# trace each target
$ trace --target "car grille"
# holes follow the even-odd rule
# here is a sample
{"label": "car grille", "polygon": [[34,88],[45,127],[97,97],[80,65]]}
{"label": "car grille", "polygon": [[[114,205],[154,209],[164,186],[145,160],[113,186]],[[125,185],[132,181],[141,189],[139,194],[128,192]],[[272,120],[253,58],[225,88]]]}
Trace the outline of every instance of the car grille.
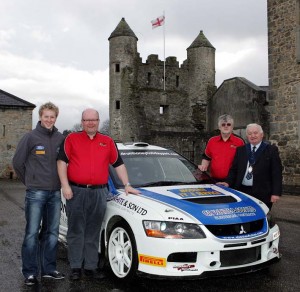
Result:
{"label": "car grille", "polygon": [[195,252],[182,252],[180,253],[173,253],[168,256],[167,261],[170,262],[181,262],[185,263],[187,262],[191,263],[195,263],[197,259],[197,253]]}
{"label": "car grille", "polygon": [[221,225],[205,225],[206,228],[213,234],[218,237],[219,236],[233,236],[241,234],[246,234],[259,231],[263,228],[264,220],[265,219],[260,219],[262,220],[251,221],[253,222],[241,223],[237,224]]}
{"label": "car grille", "polygon": [[256,247],[245,249],[231,250],[221,251],[220,253],[220,257],[221,267],[225,267],[242,265],[247,264],[254,262],[255,262],[261,259],[261,248],[262,247],[258,246]]}

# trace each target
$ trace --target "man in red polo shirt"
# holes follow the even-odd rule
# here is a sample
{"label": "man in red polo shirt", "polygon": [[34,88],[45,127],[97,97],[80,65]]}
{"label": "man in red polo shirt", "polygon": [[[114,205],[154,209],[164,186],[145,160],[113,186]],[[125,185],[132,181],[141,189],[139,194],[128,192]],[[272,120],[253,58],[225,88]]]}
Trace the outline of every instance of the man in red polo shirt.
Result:
{"label": "man in red polo shirt", "polygon": [[202,171],[207,171],[210,167],[210,174],[213,179],[217,182],[225,180],[227,176],[233,160],[236,150],[236,148],[245,144],[242,138],[233,134],[234,120],[230,115],[224,114],[218,118],[218,126],[220,131],[220,135],[210,138],[207,144],[204,152],[202,156],[203,158],[200,165],[197,167]]}
{"label": "man in red polo shirt", "polygon": [[82,114],[82,118],[81,122],[83,131],[69,134],[64,141],[64,147],[60,148],[57,164],[63,194],[66,199],[66,211],[68,219],[68,230],[67,234],[68,250],[68,256],[71,268],[71,280],[79,280],[81,277],[81,269],[83,266],[85,275],[99,280],[105,276],[97,271],[99,238],[101,223],[104,217],[106,206],[106,196],[108,192],[107,186],[109,173],[109,164],[115,168],[117,174],[124,185],[125,193],[139,194],[138,190],[132,188],[128,180],[128,174],[122,159],[114,142],[111,137],[98,133],[99,123],[99,115],[97,111],[93,109],[86,109]]}

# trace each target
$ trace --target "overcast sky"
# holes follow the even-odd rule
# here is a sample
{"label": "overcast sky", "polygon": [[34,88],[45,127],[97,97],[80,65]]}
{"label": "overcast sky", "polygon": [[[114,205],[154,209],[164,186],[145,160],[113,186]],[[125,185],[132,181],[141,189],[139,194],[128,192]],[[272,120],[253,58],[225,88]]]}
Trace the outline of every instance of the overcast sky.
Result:
{"label": "overcast sky", "polygon": [[152,29],[151,21],[164,13],[166,18],[165,27],[165,56],[176,56],[180,64],[187,58],[186,50],[202,29],[207,38],[216,49],[216,85],[219,86],[226,79],[238,76],[246,78],[257,85],[268,85],[267,16],[267,0],[101,0],[2,0],[0,4],[0,88],[38,106],[33,113],[33,126],[38,120],[37,109],[44,102],[51,101],[60,107],[60,113],[56,125],[61,131],[71,128],[80,121],[82,110],[88,107],[96,108],[100,113],[102,121],[108,119],[109,87],[108,67],[109,61],[109,45],[108,38],[123,17],[139,39],[138,44],[138,51],[144,62],[149,54],[158,54],[163,61],[163,27]]}

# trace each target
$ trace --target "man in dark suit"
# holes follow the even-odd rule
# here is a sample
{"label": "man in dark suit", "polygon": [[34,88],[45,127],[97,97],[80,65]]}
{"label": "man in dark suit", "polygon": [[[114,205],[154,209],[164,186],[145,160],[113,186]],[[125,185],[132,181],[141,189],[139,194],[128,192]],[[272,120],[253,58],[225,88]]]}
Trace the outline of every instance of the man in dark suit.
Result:
{"label": "man in dark suit", "polygon": [[282,164],[279,155],[278,148],[274,145],[270,145],[263,141],[263,131],[261,126],[257,124],[249,124],[246,129],[246,135],[249,143],[243,146],[238,147],[231,167],[228,176],[223,184],[253,196],[262,201],[271,209],[273,203],[276,203],[279,199],[282,193]]}

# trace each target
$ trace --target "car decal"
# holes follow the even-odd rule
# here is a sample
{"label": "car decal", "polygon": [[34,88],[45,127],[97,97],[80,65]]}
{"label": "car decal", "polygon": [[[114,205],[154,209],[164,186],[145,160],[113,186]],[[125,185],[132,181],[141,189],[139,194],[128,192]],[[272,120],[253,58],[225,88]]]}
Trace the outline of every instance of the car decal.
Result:
{"label": "car decal", "polygon": [[166,258],[156,257],[148,255],[140,254],[139,255],[139,263],[140,263],[153,266],[162,267],[166,267]]}
{"label": "car decal", "polygon": [[225,194],[211,188],[185,188],[181,189],[173,189],[169,190],[169,191],[174,193],[182,198],[190,198],[197,197],[202,196],[200,197],[209,196],[224,196]]}

